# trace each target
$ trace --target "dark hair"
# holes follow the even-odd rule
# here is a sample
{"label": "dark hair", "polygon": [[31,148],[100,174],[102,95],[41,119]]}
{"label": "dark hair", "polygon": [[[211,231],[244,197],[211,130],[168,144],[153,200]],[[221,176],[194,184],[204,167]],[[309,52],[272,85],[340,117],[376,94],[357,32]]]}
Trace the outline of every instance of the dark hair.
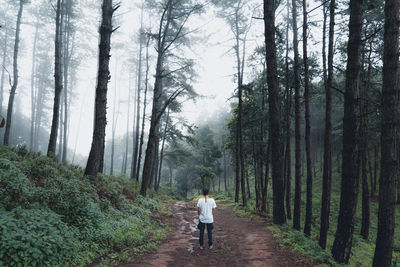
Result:
{"label": "dark hair", "polygon": [[208,188],[204,188],[203,191],[203,195],[205,196],[209,194],[209,189]]}

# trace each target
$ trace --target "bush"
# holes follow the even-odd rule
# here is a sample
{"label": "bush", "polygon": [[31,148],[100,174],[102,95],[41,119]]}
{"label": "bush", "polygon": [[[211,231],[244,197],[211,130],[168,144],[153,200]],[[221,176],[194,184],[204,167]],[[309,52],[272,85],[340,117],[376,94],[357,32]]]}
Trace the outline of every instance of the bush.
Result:
{"label": "bush", "polygon": [[4,158],[0,158],[0,195],[2,196],[0,199],[0,203],[5,209],[10,210],[17,206],[23,206],[27,205],[29,200],[31,197],[31,186],[30,182],[26,176],[16,167],[14,163],[9,160]]}
{"label": "bush", "polygon": [[151,217],[156,213],[164,212],[164,207],[158,200],[144,198],[138,195],[138,184],[134,181],[119,177],[100,175],[94,184],[83,174],[82,168],[57,162],[57,159],[30,152],[24,146],[13,148],[0,146],[0,266],[80,266],[90,264],[95,258],[118,253],[128,253],[140,252],[154,248],[155,244],[164,236],[166,230],[161,227],[159,222]]}
{"label": "bush", "polygon": [[87,181],[73,178],[69,179],[57,177],[51,179],[45,179],[43,187],[37,187],[36,197],[40,203],[48,207],[58,214],[62,216],[63,221],[73,225],[79,226],[82,222],[82,217],[87,217],[87,206],[91,204],[89,203],[97,200],[94,188]]}
{"label": "bush", "polygon": [[81,248],[80,243],[77,237],[77,233],[75,229],[62,222],[60,216],[49,210],[45,209],[32,209],[28,210],[17,208],[10,212],[0,213],[0,266],[6,265],[19,266],[58,266],[70,261],[73,257]]}

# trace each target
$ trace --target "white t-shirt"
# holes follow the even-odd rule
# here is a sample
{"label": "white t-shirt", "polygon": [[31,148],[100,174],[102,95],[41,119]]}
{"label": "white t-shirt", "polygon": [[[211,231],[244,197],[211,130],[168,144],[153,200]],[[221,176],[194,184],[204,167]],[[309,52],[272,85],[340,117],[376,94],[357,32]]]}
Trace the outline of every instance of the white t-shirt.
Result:
{"label": "white t-shirt", "polygon": [[202,223],[213,223],[213,219],[212,210],[214,208],[216,208],[216,204],[214,200],[215,199],[210,198],[204,199],[206,198],[202,198],[198,200],[197,207],[199,207],[201,211],[200,214],[199,218]]}

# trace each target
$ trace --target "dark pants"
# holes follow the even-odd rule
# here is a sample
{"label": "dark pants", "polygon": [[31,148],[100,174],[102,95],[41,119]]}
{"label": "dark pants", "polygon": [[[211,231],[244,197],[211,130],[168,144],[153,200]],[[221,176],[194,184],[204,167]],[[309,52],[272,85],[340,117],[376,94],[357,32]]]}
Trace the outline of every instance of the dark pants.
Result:
{"label": "dark pants", "polygon": [[204,235],[205,227],[207,227],[208,239],[208,244],[210,247],[213,243],[212,237],[212,233],[213,227],[214,229],[213,223],[205,223],[199,222],[199,223],[198,227],[200,231],[200,235],[199,240],[200,246],[203,246],[204,240]]}

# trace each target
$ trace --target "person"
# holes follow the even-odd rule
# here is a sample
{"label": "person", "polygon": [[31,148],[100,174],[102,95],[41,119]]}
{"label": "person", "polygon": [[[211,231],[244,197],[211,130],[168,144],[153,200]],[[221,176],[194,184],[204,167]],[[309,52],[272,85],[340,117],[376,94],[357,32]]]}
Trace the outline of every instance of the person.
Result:
{"label": "person", "polygon": [[213,246],[212,231],[214,227],[213,222],[214,224],[213,215],[213,211],[216,207],[216,204],[214,200],[215,199],[209,198],[209,189],[205,188],[204,187],[203,192],[204,198],[200,198],[197,203],[199,219],[198,229],[200,230],[200,238],[199,236],[200,249],[204,249],[203,242],[204,244],[204,234],[205,228],[207,228],[209,249],[212,249]]}

